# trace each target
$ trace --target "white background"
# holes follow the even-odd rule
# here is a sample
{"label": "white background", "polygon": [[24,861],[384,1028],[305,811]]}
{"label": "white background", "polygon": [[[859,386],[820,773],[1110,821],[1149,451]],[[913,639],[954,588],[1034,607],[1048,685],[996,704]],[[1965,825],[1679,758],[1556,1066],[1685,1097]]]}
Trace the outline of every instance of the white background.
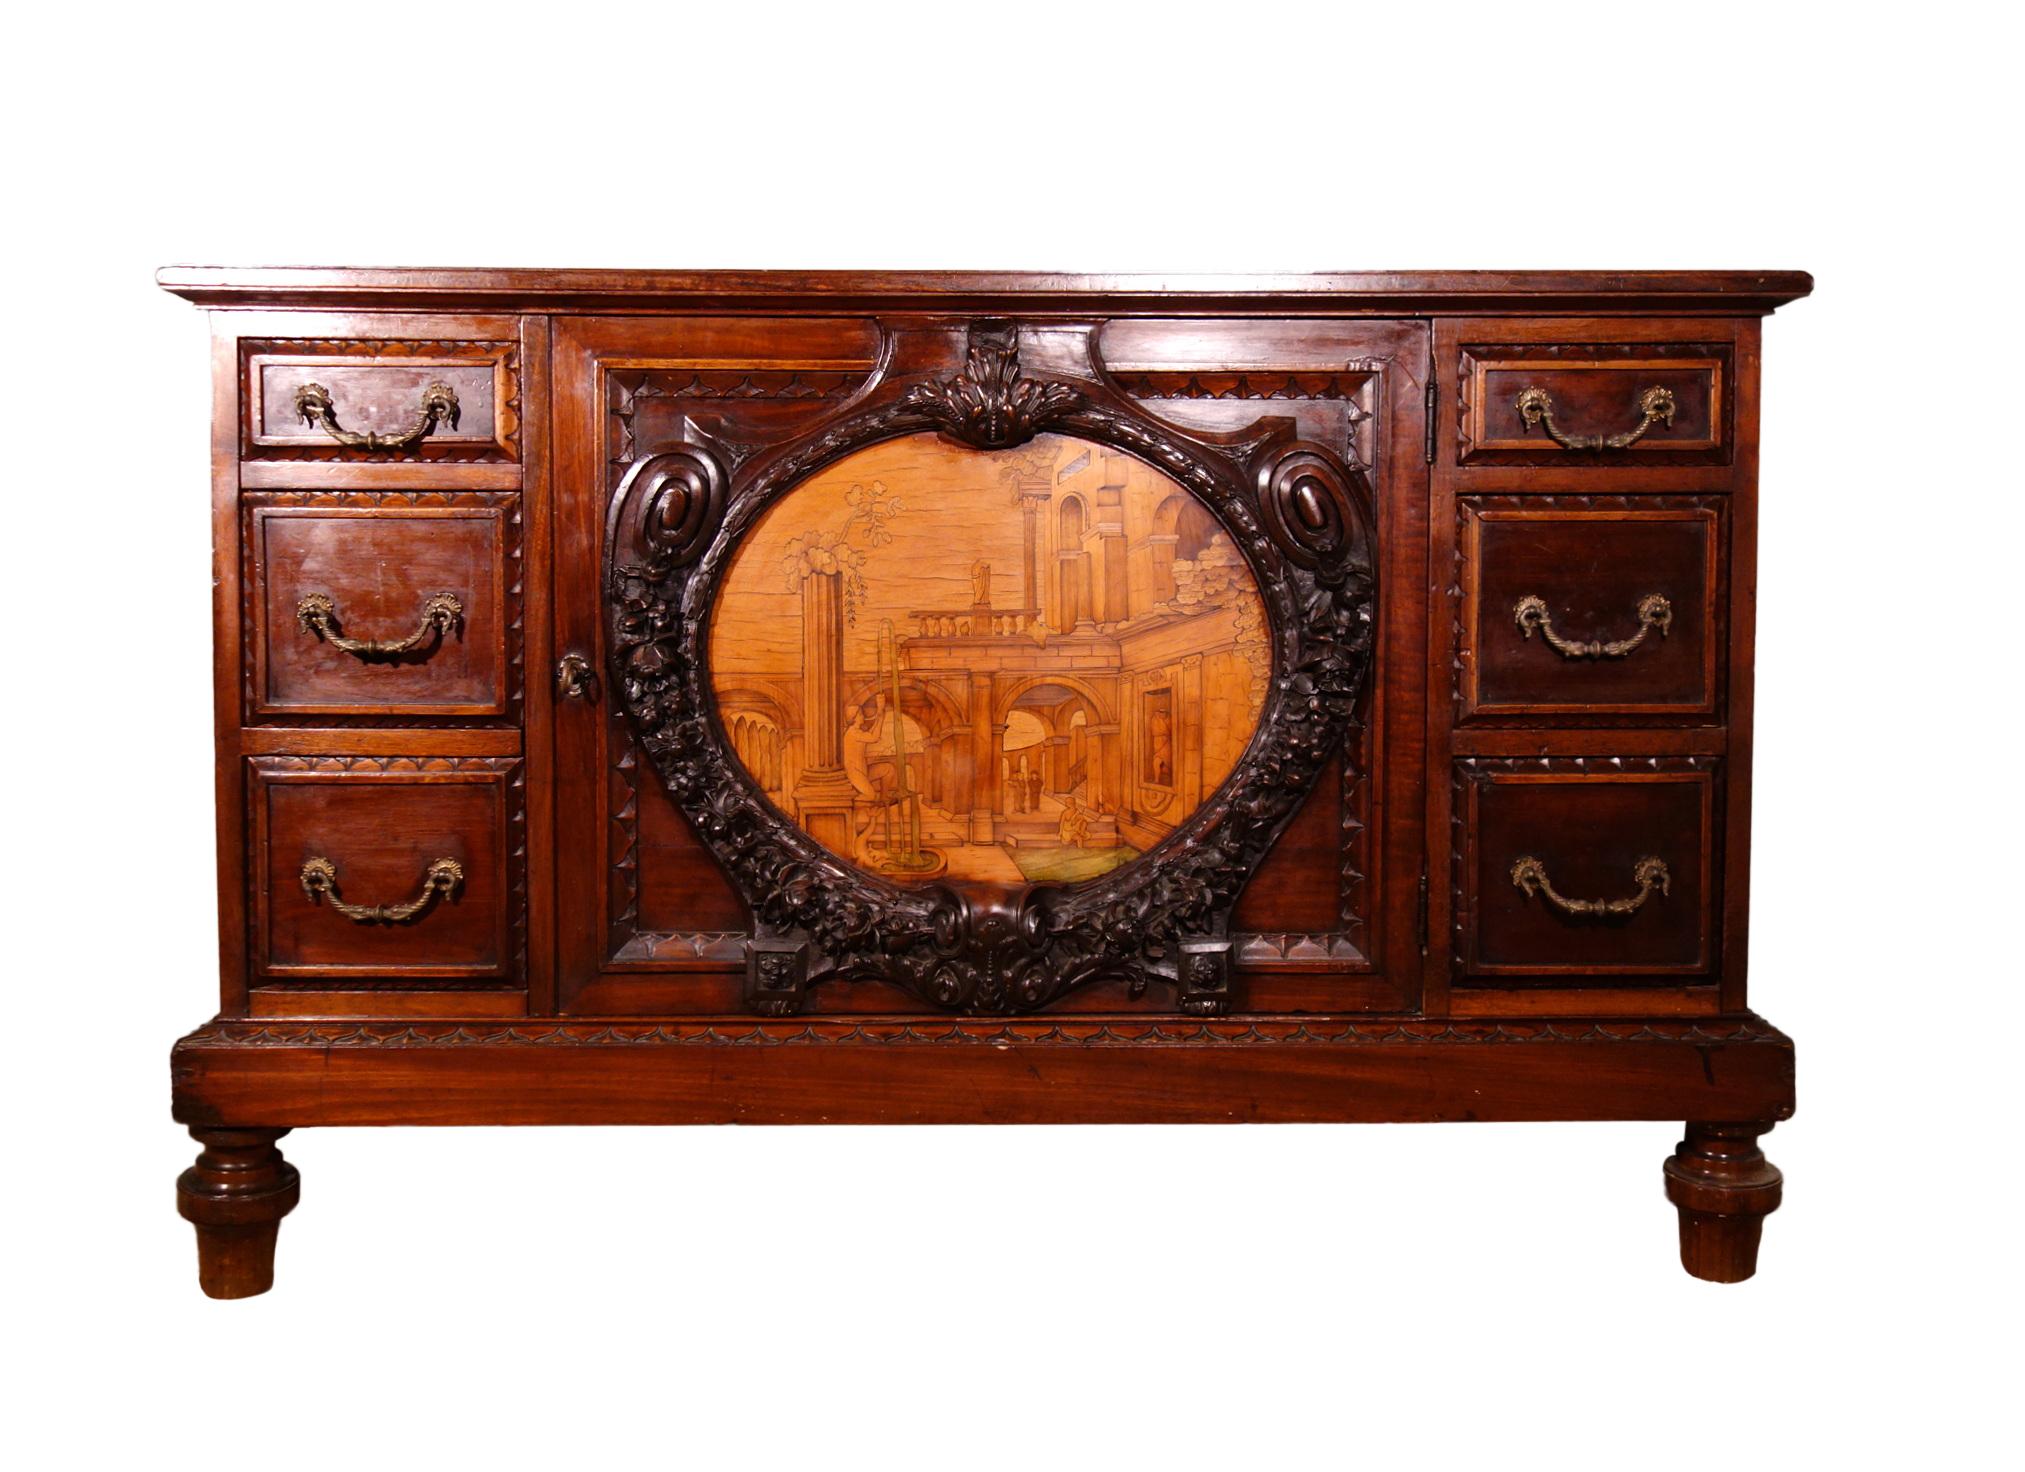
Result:
{"label": "white background", "polygon": [[[581,4],[522,28],[499,6],[170,6],[11,31],[4,508],[6,1024],[8,1438],[16,1467],[1080,1467],[1996,1465],[1999,1406],[2017,1392],[2014,1076],[2020,1030],[2017,561],[2021,534],[2016,42],[2001,7],[1533,4],[1132,6],[720,7],[732,20]],[[1230,270],[1486,267],[1811,269],[1818,291],[1766,325],[1753,999],[1799,1042],[1801,1111],[1766,1142],[1789,1179],[1755,1282],[1716,1288],[1681,1274],[1658,1167],[1678,1135],[1670,1124],[1321,1128],[300,1132],[287,1145],[306,1182],[267,1298],[207,1302],[170,1186],[194,1148],[168,1118],[167,1048],[213,1006],[206,334],[201,314],[151,285],[162,264],[943,267]]]}

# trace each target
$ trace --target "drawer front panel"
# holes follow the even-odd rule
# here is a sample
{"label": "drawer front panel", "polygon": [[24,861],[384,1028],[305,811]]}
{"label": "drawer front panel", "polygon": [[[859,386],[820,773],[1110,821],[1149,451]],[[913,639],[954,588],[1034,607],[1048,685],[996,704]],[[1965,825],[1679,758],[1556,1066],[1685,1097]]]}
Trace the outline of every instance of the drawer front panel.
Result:
{"label": "drawer front panel", "polygon": [[511,980],[523,973],[524,815],[517,758],[434,759],[256,758],[250,765],[254,970],[267,978],[323,978]]}
{"label": "drawer front panel", "polygon": [[518,458],[518,383],[512,343],[395,342],[248,341],[242,343],[245,401],[242,453],[249,459],[338,459],[360,461],[510,461]]}
{"label": "drawer front panel", "polygon": [[1644,976],[1672,978],[1707,974],[1713,965],[1717,833],[1714,759],[1472,759],[1458,765],[1456,775],[1455,911],[1459,978],[1552,978],[1559,982]]}
{"label": "drawer front panel", "polygon": [[378,509],[343,505],[255,505],[248,513],[253,625],[249,633],[249,713],[252,719],[314,716],[465,719],[507,716],[510,710],[508,628],[517,635],[517,567],[517,511],[511,496],[497,496],[488,504]]}
{"label": "drawer front panel", "polygon": [[1458,505],[1462,592],[1459,673],[1460,718],[1478,720],[1595,715],[1688,720],[1716,715],[1720,651],[1725,647],[1721,613],[1721,518],[1717,505],[1680,498],[1644,497],[1569,505],[1550,497],[1463,498]]}
{"label": "drawer front panel", "polygon": [[1718,464],[1729,462],[1730,347],[1726,344],[1624,343],[1570,344],[1466,345],[1462,360],[1461,463],[1506,464],[1560,463],[1587,468],[1621,464]]}

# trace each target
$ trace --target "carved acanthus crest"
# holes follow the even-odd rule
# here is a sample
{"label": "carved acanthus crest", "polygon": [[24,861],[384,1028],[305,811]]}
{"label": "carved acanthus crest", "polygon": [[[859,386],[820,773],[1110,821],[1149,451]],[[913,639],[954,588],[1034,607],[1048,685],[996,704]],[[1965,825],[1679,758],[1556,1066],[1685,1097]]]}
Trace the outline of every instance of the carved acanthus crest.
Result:
{"label": "carved acanthus crest", "polygon": [[1016,329],[1003,323],[977,326],[970,334],[965,372],[948,380],[918,385],[908,391],[900,404],[922,414],[944,433],[979,448],[1000,449],[1021,445],[1082,402],[1082,393],[1071,385],[1020,377]]}

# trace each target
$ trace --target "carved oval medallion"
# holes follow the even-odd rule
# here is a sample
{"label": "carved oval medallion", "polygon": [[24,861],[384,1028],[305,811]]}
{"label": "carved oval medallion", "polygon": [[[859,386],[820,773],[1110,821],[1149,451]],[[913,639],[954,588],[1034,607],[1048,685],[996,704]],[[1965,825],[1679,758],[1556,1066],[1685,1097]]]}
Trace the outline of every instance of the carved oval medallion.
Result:
{"label": "carved oval medallion", "polygon": [[[925,434],[877,444],[836,461],[781,496],[745,537],[720,586],[710,628],[709,671],[718,720],[740,764],[773,804],[833,854],[893,881],[1074,884],[1112,872],[1172,834],[1223,782],[1250,744],[1269,690],[1271,655],[1265,609],[1251,571],[1216,518],[1192,492],[1142,461],[1092,441],[1047,434],[1016,450],[981,451]],[[1341,537],[1342,517],[1294,487],[1289,506],[1309,545]]]}
{"label": "carved oval medallion", "polygon": [[642,460],[629,471],[617,502],[639,518],[639,541],[677,566],[699,557],[722,515],[728,478],[718,458],[703,446],[690,445]]}
{"label": "carved oval medallion", "polygon": [[1258,494],[1268,527],[1288,557],[1304,567],[1318,568],[1338,560],[1352,539],[1354,515],[1350,489],[1336,460],[1321,448],[1296,441],[1281,448],[1258,468]]}

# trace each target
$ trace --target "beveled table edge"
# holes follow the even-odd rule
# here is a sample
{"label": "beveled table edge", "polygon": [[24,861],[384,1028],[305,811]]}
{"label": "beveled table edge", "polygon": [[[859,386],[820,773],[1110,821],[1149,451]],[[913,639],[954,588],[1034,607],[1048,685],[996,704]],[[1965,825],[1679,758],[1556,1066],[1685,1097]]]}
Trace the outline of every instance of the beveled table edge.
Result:
{"label": "beveled table edge", "polygon": [[156,272],[162,288],[204,306],[462,310],[802,313],[886,311],[1063,315],[1265,315],[1308,316],[1440,313],[1761,314],[1811,293],[1814,279],[1802,271],[1407,271],[1262,274],[1200,273],[1083,273],[1035,271],[812,271],[263,267],[174,265]]}

